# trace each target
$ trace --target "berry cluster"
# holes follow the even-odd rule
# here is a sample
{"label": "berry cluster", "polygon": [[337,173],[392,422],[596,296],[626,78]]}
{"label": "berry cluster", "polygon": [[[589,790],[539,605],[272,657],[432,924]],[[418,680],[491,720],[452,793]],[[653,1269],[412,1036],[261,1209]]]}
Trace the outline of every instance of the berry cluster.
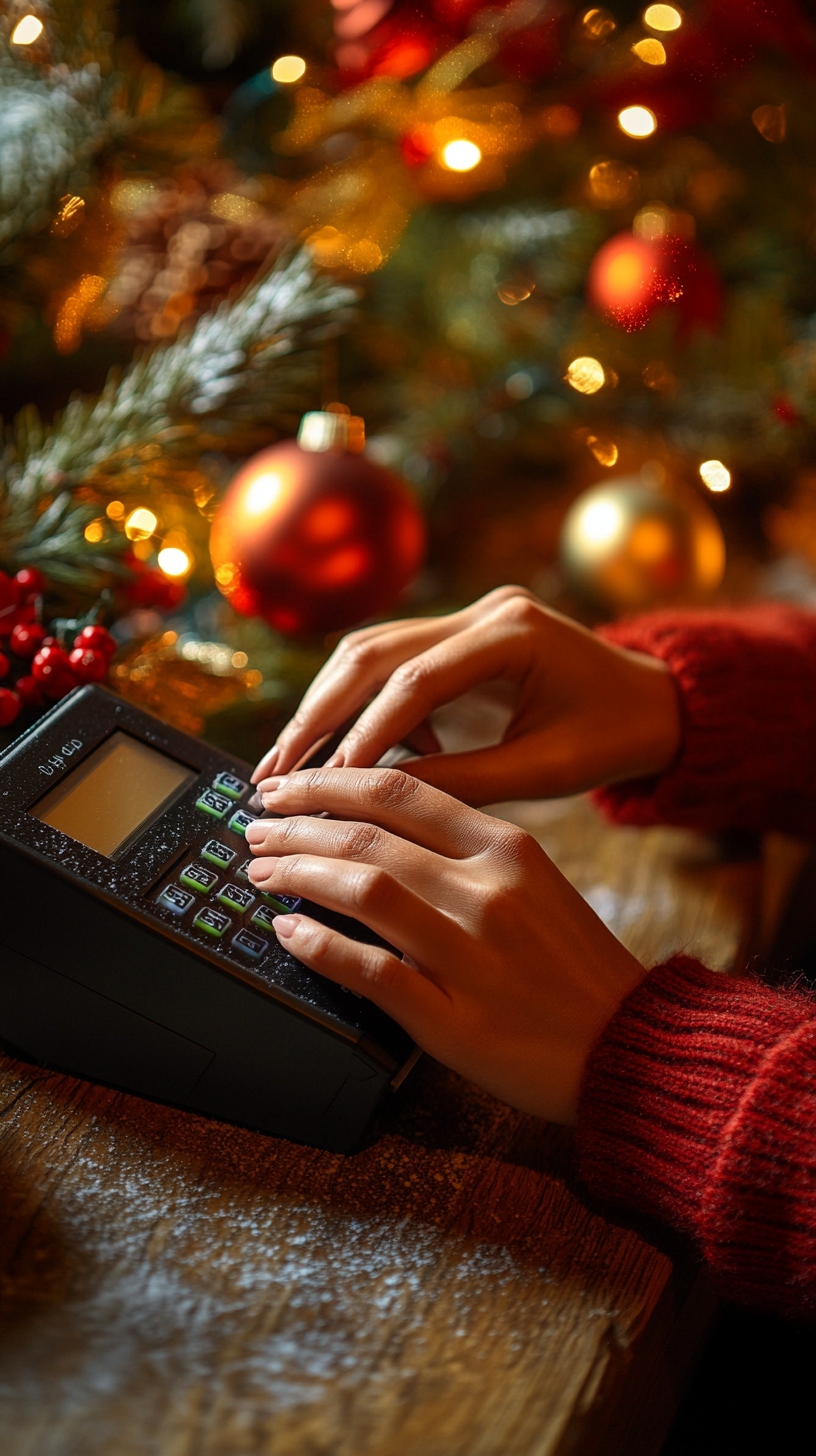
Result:
{"label": "berry cluster", "polygon": [[[105,628],[97,624],[86,625],[79,630],[69,653],[56,637],[49,634],[39,619],[45,581],[35,568],[22,568],[13,579],[0,571],[0,638],[6,638],[9,651],[22,667],[30,663],[30,669],[17,676],[13,687],[0,686],[0,728],[12,724],[22,709],[42,707],[48,700],[57,701],[78,685],[103,681],[116,646],[115,641]],[[12,670],[12,662],[6,652],[0,650],[0,680],[6,679]]]}

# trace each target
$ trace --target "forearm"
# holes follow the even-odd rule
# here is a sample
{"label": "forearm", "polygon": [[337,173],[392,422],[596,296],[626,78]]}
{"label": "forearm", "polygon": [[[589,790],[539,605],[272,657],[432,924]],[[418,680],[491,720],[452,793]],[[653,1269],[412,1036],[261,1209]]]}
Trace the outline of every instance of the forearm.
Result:
{"label": "forearm", "polygon": [[678,957],[651,972],[618,1010],[591,1054],[582,1089],[577,1126],[581,1175],[596,1196],[621,1200],[686,1230],[698,1240],[724,1292],[735,1299],[803,1317],[816,1315],[816,1004],[805,995],[711,972],[688,958]]}
{"label": "forearm", "polygon": [[626,782],[596,791],[596,803],[618,822],[645,825],[662,822],[709,830],[740,828],[763,831],[771,828],[806,837],[816,832],[816,615],[785,607],[767,606],[745,611],[662,613],[600,629],[608,641],[661,658],[671,668],[679,696],[682,721],[682,747],[673,765],[658,778]]}

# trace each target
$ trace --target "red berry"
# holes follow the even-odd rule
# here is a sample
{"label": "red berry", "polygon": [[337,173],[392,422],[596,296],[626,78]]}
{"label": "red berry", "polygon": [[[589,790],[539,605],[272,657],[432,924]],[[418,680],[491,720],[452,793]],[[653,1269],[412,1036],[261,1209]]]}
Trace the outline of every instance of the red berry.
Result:
{"label": "red berry", "polygon": [[10,647],[15,654],[25,659],[32,658],[41,650],[46,634],[41,624],[34,622],[21,622],[13,627],[10,636]]}
{"label": "red berry", "polygon": [[5,727],[13,723],[19,714],[21,705],[20,700],[16,693],[6,688],[0,688],[0,727]]}
{"label": "red berry", "polygon": [[46,635],[43,639],[40,645],[40,650],[45,647],[58,646],[60,645],[58,638],[52,635]]}
{"label": "red berry", "polygon": [[104,652],[90,647],[76,646],[69,656],[69,661],[74,674],[78,682],[83,684],[103,681],[107,676],[109,664],[109,656]]}
{"label": "red berry", "polygon": [[31,597],[35,597],[42,594],[45,588],[45,579],[40,571],[32,567],[23,567],[16,574],[14,579],[17,585],[20,603],[26,602]]}
{"label": "red berry", "polygon": [[43,694],[42,687],[32,675],[24,675],[18,679],[15,685],[15,689],[24,707],[36,707],[41,705],[43,701]]}
{"label": "red berry", "polygon": [[5,678],[8,674],[10,667],[9,659],[4,653],[0,652],[0,678]]}
{"label": "red berry", "polygon": [[68,654],[58,646],[47,646],[39,649],[33,659],[32,666],[32,675],[45,686],[57,676],[64,677],[72,675]]}
{"label": "red berry", "polygon": [[87,648],[104,653],[109,657],[113,656],[117,647],[115,640],[105,628],[98,624],[84,626],[77,635],[74,644],[75,648]]}

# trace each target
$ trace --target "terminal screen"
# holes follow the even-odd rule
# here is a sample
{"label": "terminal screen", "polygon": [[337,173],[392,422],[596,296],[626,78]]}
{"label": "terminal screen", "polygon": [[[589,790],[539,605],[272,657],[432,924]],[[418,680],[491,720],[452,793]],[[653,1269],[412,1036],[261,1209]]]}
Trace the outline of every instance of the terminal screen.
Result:
{"label": "terminal screen", "polygon": [[89,848],[110,857],[157,818],[159,814],[196,777],[196,773],[174,759],[121,731],[116,731],[30,810],[35,817]]}

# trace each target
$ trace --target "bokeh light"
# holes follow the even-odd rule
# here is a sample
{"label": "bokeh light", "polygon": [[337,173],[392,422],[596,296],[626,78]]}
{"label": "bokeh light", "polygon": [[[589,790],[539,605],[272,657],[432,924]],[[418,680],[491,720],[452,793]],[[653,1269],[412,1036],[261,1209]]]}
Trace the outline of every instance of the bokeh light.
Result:
{"label": "bokeh light", "polygon": [[595,393],[602,388],[606,379],[603,367],[598,360],[590,356],[579,356],[570,363],[564,376],[567,383],[578,392],[589,395]]}
{"label": "bokeh light", "polygon": [[441,159],[444,165],[450,170],[458,172],[470,171],[478,165],[483,155],[477,144],[462,138],[449,141],[442,150]]}
{"label": "bokeh light", "polygon": [[43,22],[36,16],[32,14],[27,14],[19,21],[14,30],[11,37],[12,44],[23,46],[30,45],[39,38],[44,29]]}
{"label": "bokeh light", "polygon": [[190,557],[185,551],[177,547],[168,546],[159,551],[157,560],[159,567],[165,575],[175,578],[185,575],[189,570],[192,564]]}
{"label": "bokeh light", "polygon": [[618,116],[618,124],[621,130],[627,135],[634,138],[644,138],[653,134],[656,129],[657,123],[655,115],[649,108],[641,106],[631,106],[623,109]]}
{"label": "bokeh light", "polygon": [[702,463],[699,468],[699,473],[704,483],[712,492],[719,493],[726,491],[731,485],[731,474],[725,465],[720,460],[712,459]]}
{"label": "bokeh light", "polygon": [[643,21],[649,28],[663,32],[670,32],[679,29],[683,21],[682,12],[674,6],[663,4],[652,4],[644,12]]}
{"label": "bokeh light", "polygon": [[271,75],[273,80],[281,84],[291,84],[299,80],[304,76],[306,69],[306,62],[302,57],[295,55],[285,55],[278,58],[271,67]]}
{"label": "bokeh light", "polygon": [[146,507],[139,507],[130,514],[125,525],[125,531],[128,538],[133,541],[145,541],[154,534],[158,523],[156,515]]}
{"label": "bokeh light", "polygon": [[654,66],[664,65],[667,59],[665,49],[661,42],[654,38],[645,38],[632,46],[633,53],[644,63]]}

